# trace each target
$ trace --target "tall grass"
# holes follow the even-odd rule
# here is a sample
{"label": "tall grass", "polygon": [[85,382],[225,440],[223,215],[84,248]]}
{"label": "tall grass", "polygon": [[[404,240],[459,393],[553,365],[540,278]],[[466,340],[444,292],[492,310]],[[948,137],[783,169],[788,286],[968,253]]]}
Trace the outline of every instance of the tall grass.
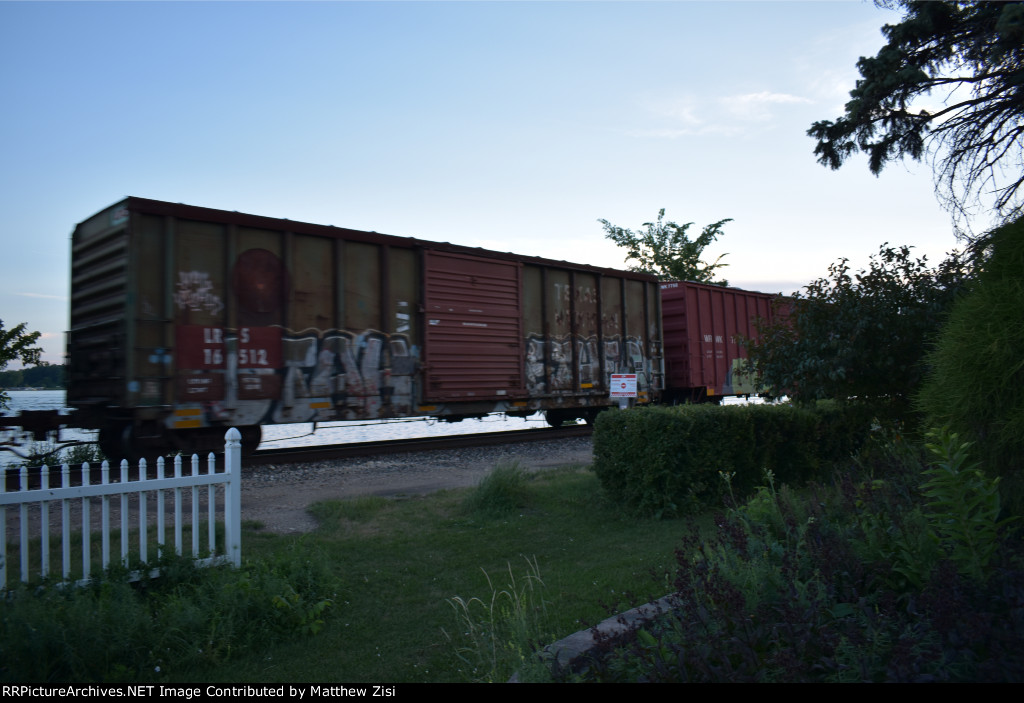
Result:
{"label": "tall grass", "polygon": [[467,497],[465,503],[467,510],[480,516],[491,517],[507,514],[526,507],[529,496],[527,485],[529,477],[518,462],[500,463],[482,479],[476,488]]}
{"label": "tall grass", "polygon": [[536,559],[524,558],[526,570],[518,580],[510,562],[507,567],[506,586],[497,588],[485,571],[489,593],[482,598],[455,596],[447,600],[453,609],[456,629],[450,632],[443,630],[446,637],[452,644],[455,655],[465,667],[466,678],[473,681],[493,683],[507,681],[513,674],[529,671],[548,679],[538,655],[539,649],[557,637],[548,630],[547,602],[543,598],[544,585]]}

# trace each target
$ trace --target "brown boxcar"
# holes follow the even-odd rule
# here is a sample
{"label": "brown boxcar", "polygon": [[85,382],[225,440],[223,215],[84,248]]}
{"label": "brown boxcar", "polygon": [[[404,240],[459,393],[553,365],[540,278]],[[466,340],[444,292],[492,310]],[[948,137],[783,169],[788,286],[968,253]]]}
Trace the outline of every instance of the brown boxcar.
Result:
{"label": "brown boxcar", "polygon": [[663,387],[659,286],[652,276],[453,245],[129,197],[77,225],[72,238],[71,324],[68,339],[68,401],[82,426],[100,428],[103,448],[113,455],[167,447],[189,450],[220,446],[225,426],[238,426],[251,447],[262,424],[423,416],[454,420],[497,412],[524,416],[542,410],[554,425],[578,416],[587,419],[610,404],[608,382],[610,373],[638,373],[640,402],[656,400]]}
{"label": "brown boxcar", "polygon": [[665,348],[666,402],[719,402],[723,396],[756,394],[752,378],[742,372],[743,361],[748,355],[740,342],[740,338],[756,339],[757,333],[754,323],[759,318],[770,319],[772,312],[771,302],[776,296],[732,288],[689,282],[661,283],[662,312]]}

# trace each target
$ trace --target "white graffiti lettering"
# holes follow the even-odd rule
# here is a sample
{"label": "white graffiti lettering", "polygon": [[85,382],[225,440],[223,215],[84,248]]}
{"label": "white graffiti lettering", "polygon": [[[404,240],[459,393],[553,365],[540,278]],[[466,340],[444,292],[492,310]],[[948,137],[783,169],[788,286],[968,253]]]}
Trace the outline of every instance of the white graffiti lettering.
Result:
{"label": "white graffiti lettering", "polygon": [[213,292],[213,284],[208,273],[200,271],[178,271],[179,276],[174,297],[175,302],[181,310],[187,308],[194,312],[205,311],[213,315],[218,314],[224,307],[220,297]]}

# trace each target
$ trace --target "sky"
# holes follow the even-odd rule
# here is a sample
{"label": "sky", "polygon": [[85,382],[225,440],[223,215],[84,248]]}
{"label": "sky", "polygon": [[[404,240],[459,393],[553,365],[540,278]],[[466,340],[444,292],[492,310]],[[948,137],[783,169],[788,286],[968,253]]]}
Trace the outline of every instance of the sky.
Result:
{"label": "sky", "polygon": [[45,361],[62,363],[68,308],[70,234],[76,224],[128,195],[625,269],[624,251],[605,238],[599,219],[636,230],[666,208],[666,219],[702,226],[732,217],[706,259],[725,254],[723,274],[737,288],[789,293],[826,274],[829,264],[844,256],[859,268],[884,243],[911,245],[934,264],[957,245],[949,216],[935,199],[931,163],[896,163],[875,178],[859,156],[836,172],[817,164],[807,130],[814,121],[839,117],[857,78],[856,61],[883,46],[882,25],[899,21],[900,13],[858,0],[618,2],[0,2],[0,318],[7,329],[21,322],[40,332]]}

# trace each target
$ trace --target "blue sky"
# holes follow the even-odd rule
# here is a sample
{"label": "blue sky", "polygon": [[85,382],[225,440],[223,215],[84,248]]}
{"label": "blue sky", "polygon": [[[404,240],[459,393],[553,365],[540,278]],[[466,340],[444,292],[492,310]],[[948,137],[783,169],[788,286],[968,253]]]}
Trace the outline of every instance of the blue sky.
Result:
{"label": "blue sky", "polygon": [[815,120],[837,118],[857,77],[855,61],[882,46],[881,26],[900,15],[859,0],[750,2],[0,2],[0,317],[8,328],[22,321],[42,332],[47,361],[61,362],[68,303],[69,236],[76,223],[130,195],[623,268],[623,253],[605,238],[598,218],[635,229],[665,207],[668,219],[701,225],[733,217],[707,258],[728,252],[724,274],[734,286],[788,293],[819,277],[841,256],[861,266],[883,242],[912,245],[935,262],[956,245],[949,218],[934,198],[930,164],[893,165],[876,179],[860,157],[835,173],[817,164],[806,131]]}

